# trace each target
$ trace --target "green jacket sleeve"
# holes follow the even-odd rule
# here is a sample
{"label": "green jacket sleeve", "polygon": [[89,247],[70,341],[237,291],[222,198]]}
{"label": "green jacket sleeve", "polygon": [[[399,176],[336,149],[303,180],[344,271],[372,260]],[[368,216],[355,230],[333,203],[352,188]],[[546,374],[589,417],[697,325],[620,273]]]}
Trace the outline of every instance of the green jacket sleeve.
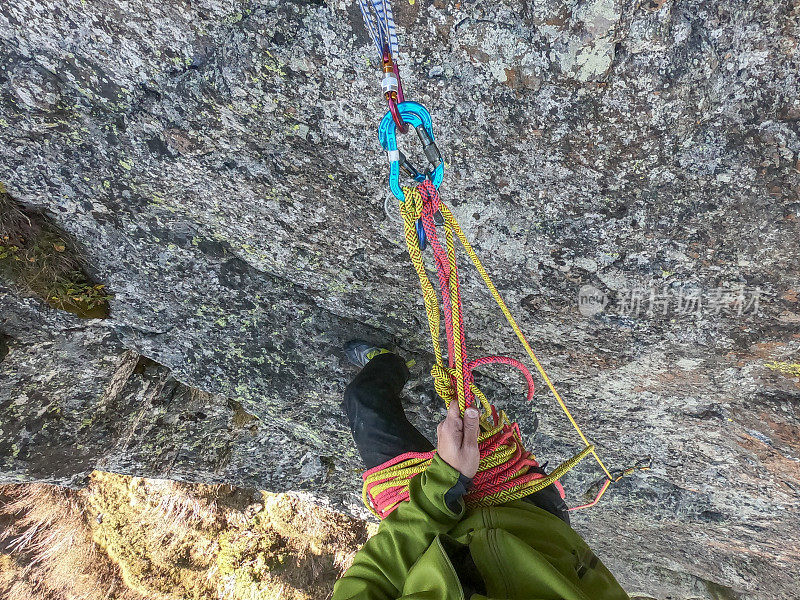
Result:
{"label": "green jacket sleeve", "polygon": [[448,532],[462,517],[465,511],[463,498],[458,500],[458,512],[451,511],[446,505],[444,495],[459,481],[459,472],[442,460],[437,454],[424,472],[410,480],[410,500],[402,504],[382,522],[376,535],[366,542],[356,555],[352,565],[335,585],[332,600],[381,600],[399,598],[408,571],[429,546],[437,535]]}

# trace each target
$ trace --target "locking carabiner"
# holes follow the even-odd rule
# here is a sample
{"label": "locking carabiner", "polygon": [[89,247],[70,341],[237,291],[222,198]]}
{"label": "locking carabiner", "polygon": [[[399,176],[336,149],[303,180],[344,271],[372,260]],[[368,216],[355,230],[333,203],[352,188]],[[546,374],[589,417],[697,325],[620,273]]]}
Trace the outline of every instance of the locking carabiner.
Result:
{"label": "locking carabiner", "polygon": [[416,102],[408,101],[396,105],[403,122],[414,127],[423,146],[423,150],[430,165],[430,169],[426,170],[424,175],[415,169],[397,147],[396,123],[391,111],[385,114],[379,126],[379,138],[382,146],[387,153],[390,165],[390,177],[389,186],[394,196],[401,201],[405,200],[400,186],[399,175],[401,168],[412,176],[417,182],[426,178],[430,179],[434,186],[438,189],[443,179],[444,169],[444,162],[436,144],[433,133],[431,116],[425,107]]}
{"label": "locking carabiner", "polygon": [[408,124],[404,122],[397,108],[398,103],[404,102],[403,90],[397,63],[393,61],[388,44],[384,48],[382,59],[382,66],[384,74],[381,84],[384,94],[396,125],[402,134],[408,132]]}

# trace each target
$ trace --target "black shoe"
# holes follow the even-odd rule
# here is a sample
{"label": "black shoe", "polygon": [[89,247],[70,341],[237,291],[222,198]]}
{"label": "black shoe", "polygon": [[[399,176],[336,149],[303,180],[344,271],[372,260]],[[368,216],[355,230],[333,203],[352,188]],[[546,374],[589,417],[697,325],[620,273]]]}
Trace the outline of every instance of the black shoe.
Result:
{"label": "black shoe", "polygon": [[367,342],[362,340],[352,340],[345,344],[344,348],[346,357],[350,363],[362,369],[372,358],[381,354],[392,353],[387,349],[374,346]]}

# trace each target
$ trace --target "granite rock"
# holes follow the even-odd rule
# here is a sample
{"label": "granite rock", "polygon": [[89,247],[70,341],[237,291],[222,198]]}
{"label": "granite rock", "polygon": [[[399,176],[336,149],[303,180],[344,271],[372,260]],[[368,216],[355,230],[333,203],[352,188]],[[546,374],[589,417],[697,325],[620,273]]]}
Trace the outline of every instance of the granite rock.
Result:
{"label": "granite rock", "polygon": [[[80,245],[95,276],[113,293],[111,319],[87,322],[46,308],[6,284],[0,292],[0,479],[80,485],[91,468],[192,481],[228,482],[271,490],[306,490],[338,509],[364,515],[359,505],[359,462],[338,404],[351,374],[339,348],[353,336],[391,344],[417,362],[407,393],[410,416],[431,437],[442,410],[424,373],[431,362],[421,299],[405,253],[395,206],[387,197],[385,159],[375,128],[385,109],[379,98],[377,59],[354,4],[347,1],[20,0],[0,6],[0,180],[19,201],[45,212]],[[631,593],[654,598],[794,598],[798,587],[800,480],[800,279],[798,241],[800,210],[800,6],[773,0],[619,2],[615,0],[453,3],[437,1],[395,2],[406,94],[429,107],[447,167],[442,190],[576,415],[612,469],[621,469],[650,454],[654,467],[618,482],[598,508],[575,514],[574,524]],[[492,367],[480,382],[520,423],[530,447],[553,464],[580,446],[542,385],[534,405],[541,424],[536,433],[516,375]],[[462,269],[471,352],[520,354],[475,272]],[[600,472],[588,462],[564,480],[572,504],[580,503]],[[587,316],[579,297],[604,297],[603,310]]]}

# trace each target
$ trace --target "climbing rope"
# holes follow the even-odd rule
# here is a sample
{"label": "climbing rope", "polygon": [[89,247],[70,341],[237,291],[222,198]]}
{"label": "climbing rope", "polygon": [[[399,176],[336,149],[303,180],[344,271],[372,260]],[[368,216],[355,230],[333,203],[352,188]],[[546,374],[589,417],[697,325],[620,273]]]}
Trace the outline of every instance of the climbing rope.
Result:
{"label": "climbing rope", "polygon": [[[419,279],[430,330],[435,362],[431,371],[436,391],[447,407],[456,400],[462,416],[467,407],[480,408],[478,445],[480,454],[479,467],[464,501],[470,507],[497,505],[525,497],[553,484],[564,498],[564,490],[558,480],[590,454],[605,474],[594,501],[569,510],[576,510],[596,505],[611,483],[635,471],[649,468],[649,458],[617,475],[610,472],[580,427],[552,382],[449,208],[439,198],[438,189],[443,179],[444,163],[434,140],[430,115],[421,104],[404,101],[397,63],[397,39],[389,0],[359,0],[364,20],[383,62],[384,78],[381,85],[390,108],[380,123],[379,137],[390,163],[389,187],[399,202],[408,254]],[[505,412],[497,410],[474,383],[473,369],[489,364],[504,364],[518,368],[526,379],[528,402],[533,398],[535,386],[532,375],[522,363],[510,357],[488,356],[470,361],[467,356],[466,339],[456,255],[456,238],[476,269],[543,380],[584,444],[582,449],[545,476],[533,454],[524,449],[518,424],[509,420]],[[362,497],[365,504],[378,518],[385,518],[409,498],[409,481],[427,468],[436,453],[431,452],[411,452],[403,454],[365,472]],[[396,131],[406,132],[409,125],[414,126],[431,168],[423,172],[414,167],[397,146]],[[432,250],[441,304],[423,262],[423,252],[429,244]],[[401,170],[418,182],[416,188],[402,187],[399,180]],[[448,363],[444,362],[440,338],[443,315]],[[440,238],[439,228],[444,232],[444,246]]]}
{"label": "climbing rope", "polygon": [[[403,188],[404,200],[400,205],[409,256],[419,279],[429,324],[435,361],[432,371],[436,391],[448,407],[453,400],[457,401],[462,416],[465,408],[479,404],[481,408],[479,441],[480,467],[464,500],[469,507],[500,504],[526,496],[555,483],[563,497],[563,492],[558,479],[589,455],[593,455],[604,470],[610,476],[595,450],[588,442],[561,399],[561,405],[586,444],[582,450],[546,476],[534,469],[540,466],[534,456],[523,447],[518,423],[510,423],[505,412],[497,410],[474,383],[473,370],[486,364],[499,363],[520,368],[528,384],[527,399],[531,401],[534,391],[534,381],[528,369],[516,359],[499,356],[488,356],[471,361],[467,360],[465,331],[458,273],[455,257],[455,237],[459,241],[482,277],[548,385],[560,399],[541,365],[449,208],[440,201],[438,192],[429,179],[414,188]],[[363,500],[377,516],[384,518],[408,498],[408,480],[424,471],[431,461],[435,451],[424,453],[406,453],[364,473]],[[418,220],[422,221],[425,235],[433,250],[444,316],[448,363],[444,363],[440,340],[442,319],[436,292],[427,274],[420,249],[416,225]],[[445,247],[441,244],[437,230],[437,220],[443,224]]]}

